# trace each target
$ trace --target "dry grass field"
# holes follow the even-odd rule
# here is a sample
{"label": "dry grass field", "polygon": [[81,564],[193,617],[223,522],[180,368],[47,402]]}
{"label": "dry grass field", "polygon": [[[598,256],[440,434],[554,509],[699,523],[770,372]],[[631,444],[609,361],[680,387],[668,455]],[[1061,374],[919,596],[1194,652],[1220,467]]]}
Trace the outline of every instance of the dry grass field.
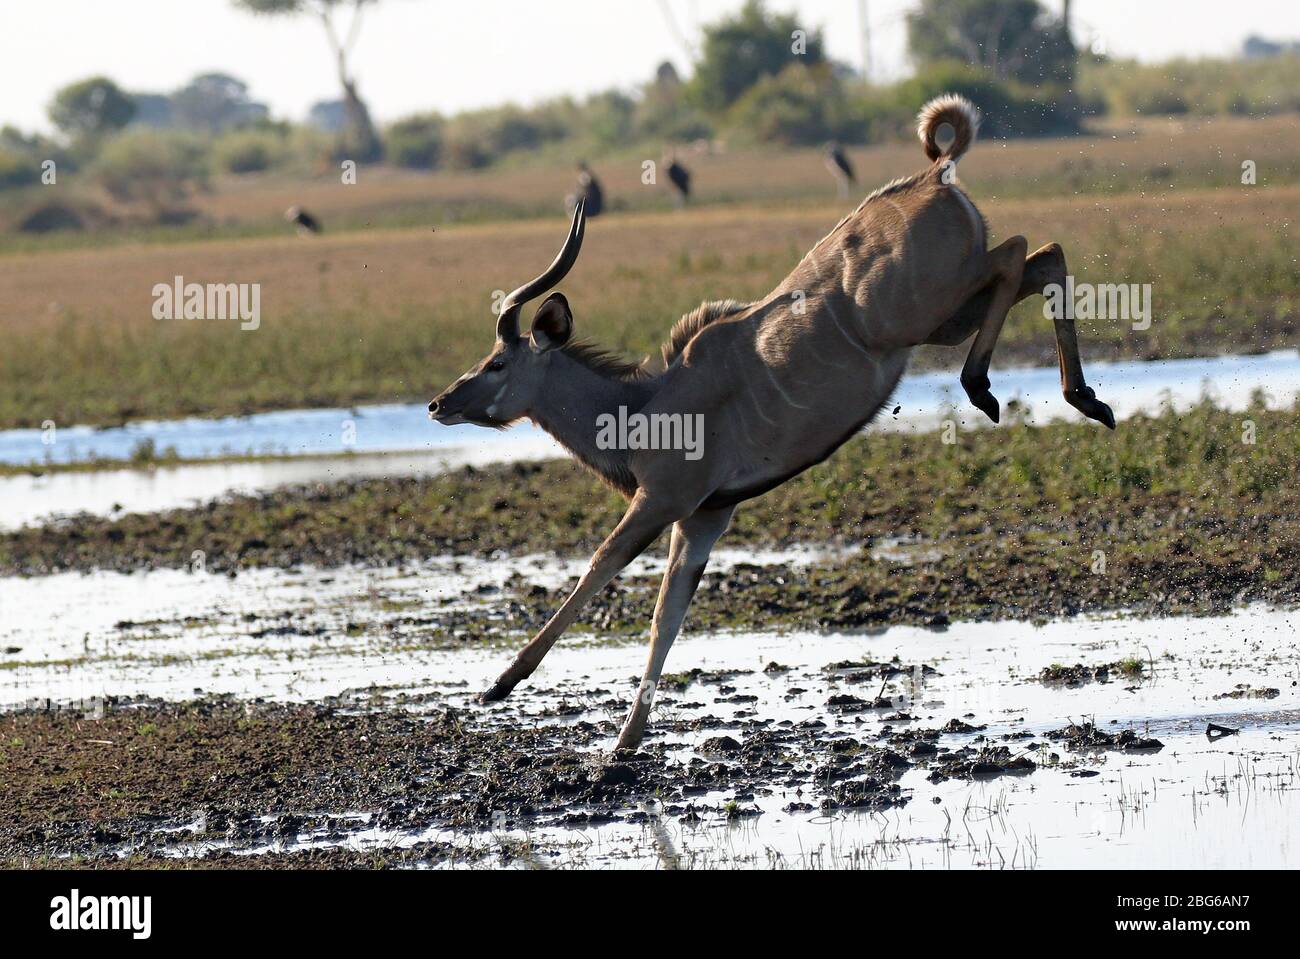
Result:
{"label": "dry grass field", "polygon": [[[217,177],[191,200],[199,220],[182,227],[41,236],[4,232],[21,210],[52,198],[48,190],[16,194],[0,192],[0,253],[91,246],[132,241],[166,242],[285,234],[284,209],[297,203],[317,215],[331,232],[553,216],[561,209],[561,198],[574,187],[573,163],[543,159],[477,172],[423,172],[380,167],[361,169],[356,185],[343,186],[337,173],[323,169],[301,180],[278,174]],[[962,176],[983,199],[1080,195],[1138,193],[1239,184],[1243,160],[1255,161],[1260,186],[1300,183],[1300,124],[1288,115],[1258,119],[1227,117],[1095,121],[1085,136],[1036,140],[983,140],[962,162]],[[819,150],[732,150],[719,145],[683,149],[679,157],[693,172],[693,205],[732,204],[786,206],[827,203],[836,197]],[[592,163],[614,212],[668,210],[672,204],[662,187],[642,183],[643,162],[661,156],[633,151]],[[922,161],[918,144],[910,142],[849,149],[863,193],[917,168]],[[58,187],[111,209],[113,203],[77,174],[69,174]]]}
{"label": "dry grass field", "polygon": [[[1226,117],[1111,122],[1095,127],[1090,136],[1044,140],[984,141],[962,161],[962,176],[988,197],[1056,196],[1080,192],[1124,192],[1239,183],[1241,160],[1254,159],[1262,182],[1273,185],[1300,181],[1300,127],[1291,116],[1255,120]],[[373,183],[358,181],[366,189],[342,189],[333,176],[302,185],[274,179],[227,179],[198,201],[198,208],[217,222],[254,223],[294,202],[348,227],[482,218],[495,212],[512,217],[553,214],[575,177],[571,165],[542,165],[484,172],[427,174],[395,170],[376,171]],[[684,151],[680,157],[693,173],[694,198],[699,204],[771,202],[781,204],[835,199],[835,191],[817,150],[719,152],[697,149]],[[642,162],[661,157],[630,154],[592,165],[616,207],[637,210],[668,207],[663,189],[642,184]],[[865,192],[921,166],[921,152],[916,142],[848,149]]]}
{"label": "dry grass field", "polygon": [[[338,230],[309,240],[283,235],[12,250],[0,257],[0,324],[7,346],[0,358],[0,426],[33,426],[49,418],[61,424],[425,397],[483,353],[491,340],[493,290],[510,289],[550,261],[566,226],[557,204],[562,172],[542,169],[441,177],[386,173],[356,187],[309,185],[294,196],[326,220],[369,217],[380,223],[480,195],[485,205],[534,214],[507,221]],[[1082,282],[1153,284],[1152,329],[1138,333],[1120,320],[1081,324],[1086,357],[1171,356],[1292,344],[1300,307],[1293,231],[1300,205],[1296,171],[1300,129],[1288,120],[1148,121],[1136,135],[1116,128],[1112,137],[980,145],[962,166],[962,178],[999,237],[1022,232],[1034,247],[1054,239],[1064,244],[1072,271]],[[706,298],[762,296],[849,207],[834,201],[818,155],[804,151],[763,158],[737,154],[693,159],[703,204],[681,213],[646,207],[593,220],[582,260],[565,287],[576,309],[580,333],[632,354],[654,353],[673,319]],[[241,332],[237,320],[154,320],[152,289],[178,275],[192,282],[261,284],[261,327]],[[280,211],[291,193],[285,183],[250,181],[227,185],[202,201],[215,218],[252,222],[268,207]],[[1051,362],[1050,328],[1037,301],[1023,305],[1006,327],[998,362]],[[920,150],[909,144],[864,151],[857,157],[865,190],[919,167]],[[635,162],[602,168],[611,196],[637,196]],[[1242,159],[1257,161],[1259,185],[1239,184]],[[919,358],[925,364],[959,361],[958,351],[935,351]]]}

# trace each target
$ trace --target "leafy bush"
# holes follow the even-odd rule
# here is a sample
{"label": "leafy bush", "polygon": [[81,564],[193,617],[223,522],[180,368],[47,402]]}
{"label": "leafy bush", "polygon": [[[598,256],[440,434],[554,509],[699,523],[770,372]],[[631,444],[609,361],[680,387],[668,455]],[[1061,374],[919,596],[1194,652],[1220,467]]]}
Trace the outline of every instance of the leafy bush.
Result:
{"label": "leafy bush", "polygon": [[549,142],[564,139],[570,128],[558,119],[556,104],[550,104],[532,111],[513,106],[463,113],[451,119],[446,125],[444,147],[447,165],[455,168],[472,169],[486,166],[511,152],[536,149]]}
{"label": "leafy bush", "polygon": [[40,168],[38,163],[27,155],[0,147],[0,190],[36,184],[40,179]]}
{"label": "leafy bush", "polygon": [[[764,78],[777,75],[796,62],[815,67],[826,60],[820,31],[807,32],[796,18],[790,15],[769,13],[760,0],[748,0],[743,8],[734,15],[705,28],[702,54],[689,87],[691,98],[708,112],[721,113],[736,103]],[[797,53],[794,48],[795,32],[803,32],[804,49]]]}
{"label": "leafy bush", "polygon": [[436,169],[443,159],[445,122],[440,115],[431,113],[411,116],[398,121],[389,127],[385,140],[387,157],[391,163],[404,167],[418,169]]}
{"label": "leafy bush", "polygon": [[1177,60],[1166,63],[1146,65],[1121,60],[1085,61],[1080,68],[1080,87],[1083,97],[1097,102],[1108,112],[1123,115],[1231,114],[1260,116],[1300,110],[1300,55],[1285,55],[1260,60]]}
{"label": "leafy bush", "polygon": [[632,98],[615,90],[592,95],[583,106],[581,122],[592,142],[599,146],[620,146],[625,144],[634,136],[637,102]]}
{"label": "leafy bush", "polygon": [[1078,108],[1069,92],[1047,87],[1030,87],[1011,81],[999,81],[983,69],[954,61],[932,64],[897,86],[894,92],[897,104],[914,114],[929,100],[944,93],[957,93],[972,101],[983,113],[982,134],[995,137],[1067,135],[1078,131]]}
{"label": "leafy bush", "polygon": [[224,134],[215,140],[212,147],[212,163],[217,170],[238,174],[264,171],[280,164],[287,152],[284,135],[269,129],[243,129]]}
{"label": "leafy bush", "polygon": [[633,116],[635,137],[673,141],[689,141],[713,136],[713,128],[708,119],[687,100],[686,88],[668,63],[660,67],[657,78],[644,87]]}
{"label": "leafy bush", "polygon": [[132,129],[105,142],[94,164],[95,176],[108,193],[119,202],[145,204],[157,212],[165,211],[185,201],[192,189],[206,181],[205,148],[204,141],[189,134]]}
{"label": "leafy bush", "polygon": [[843,88],[827,63],[812,67],[796,62],[776,75],[762,78],[737,102],[728,115],[730,125],[741,134],[761,142],[776,143],[789,146],[817,144],[833,138],[862,140],[866,130],[849,128],[847,103]]}

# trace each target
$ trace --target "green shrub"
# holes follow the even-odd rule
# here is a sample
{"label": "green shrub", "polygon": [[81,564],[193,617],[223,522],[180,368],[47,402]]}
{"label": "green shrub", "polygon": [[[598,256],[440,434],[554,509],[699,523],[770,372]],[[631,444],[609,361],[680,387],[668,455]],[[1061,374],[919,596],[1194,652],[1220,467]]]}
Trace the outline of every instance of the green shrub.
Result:
{"label": "green shrub", "polygon": [[972,101],[982,111],[981,133],[993,137],[1042,136],[1069,134],[1078,130],[1078,108],[1073,97],[1066,92],[1048,86],[1030,87],[1010,81],[1000,81],[980,68],[957,62],[939,62],[924,69],[895,88],[896,102],[914,115],[927,101],[943,93],[957,93]]}
{"label": "green shrub", "polygon": [[583,107],[580,122],[591,141],[600,146],[621,146],[629,142],[633,136],[637,103],[631,97],[617,91],[608,91],[590,96]]}
{"label": "green shrub", "polygon": [[527,111],[515,106],[476,111],[457,115],[448,122],[445,130],[444,151],[447,166],[465,169],[484,167],[512,152],[537,149],[547,143],[560,140],[571,132],[558,117],[555,103],[543,108]]}
{"label": "green shrub", "polygon": [[441,116],[434,114],[423,114],[404,118],[391,125],[386,134],[385,143],[386,154],[389,161],[399,166],[417,169],[436,169],[443,159],[445,123]]}
{"label": "green shrub", "polygon": [[94,163],[94,173],[98,181],[113,198],[121,202],[145,204],[158,212],[184,202],[192,189],[206,181],[206,153],[204,140],[190,134],[144,130],[125,131],[105,143]]}
{"label": "green shrub", "polygon": [[41,174],[39,163],[26,155],[2,148],[0,148],[0,190],[31,185],[39,182]]}
{"label": "green shrub", "polygon": [[1080,67],[1080,88],[1083,98],[1102,104],[1107,111],[1122,115],[1226,114],[1260,116],[1300,110],[1300,55],[1287,55],[1257,60],[1178,60],[1145,66],[1131,61],[1101,60],[1084,61]]}
{"label": "green shrub", "polygon": [[211,155],[214,168],[219,171],[237,174],[251,173],[264,171],[280,164],[287,155],[285,136],[271,129],[241,129],[224,134],[214,141]]}

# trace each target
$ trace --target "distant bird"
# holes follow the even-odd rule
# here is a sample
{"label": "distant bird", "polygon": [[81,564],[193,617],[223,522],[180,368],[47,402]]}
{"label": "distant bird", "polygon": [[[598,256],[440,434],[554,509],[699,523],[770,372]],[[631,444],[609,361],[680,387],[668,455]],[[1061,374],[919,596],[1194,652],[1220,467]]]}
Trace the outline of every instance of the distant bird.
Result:
{"label": "distant bird", "polygon": [[302,208],[296,205],[290,207],[284,214],[285,220],[296,225],[299,234],[304,236],[310,234],[318,234],[322,232],[322,226],[318,220]]}
{"label": "distant bird", "polygon": [[836,181],[841,199],[848,199],[851,186],[856,183],[856,176],[855,171],[847,155],[837,142],[833,141],[827,144],[824,154],[824,160],[826,167]]}
{"label": "distant bird", "polygon": [[578,167],[578,183],[576,192],[565,196],[565,207],[567,212],[572,213],[579,200],[585,199],[585,214],[587,218],[599,216],[603,209],[603,192],[599,182],[585,162],[579,162]]}
{"label": "distant bird", "polygon": [[683,207],[689,198],[691,173],[673,157],[665,158],[667,176],[674,192],[674,201],[676,206]]}

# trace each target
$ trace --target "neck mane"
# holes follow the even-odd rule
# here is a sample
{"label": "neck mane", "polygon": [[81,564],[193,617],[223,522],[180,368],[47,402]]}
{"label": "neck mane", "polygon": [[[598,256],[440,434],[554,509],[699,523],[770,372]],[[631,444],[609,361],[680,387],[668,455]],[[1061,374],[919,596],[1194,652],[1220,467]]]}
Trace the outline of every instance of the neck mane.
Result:
{"label": "neck mane", "polygon": [[607,413],[618,419],[620,406],[630,414],[643,408],[658,390],[661,379],[618,357],[586,343],[573,343],[556,350],[551,357],[538,402],[528,415],[537,424],[603,480],[627,496],[635,492],[637,485],[629,466],[630,451],[625,449],[600,449],[597,445],[598,417]]}

